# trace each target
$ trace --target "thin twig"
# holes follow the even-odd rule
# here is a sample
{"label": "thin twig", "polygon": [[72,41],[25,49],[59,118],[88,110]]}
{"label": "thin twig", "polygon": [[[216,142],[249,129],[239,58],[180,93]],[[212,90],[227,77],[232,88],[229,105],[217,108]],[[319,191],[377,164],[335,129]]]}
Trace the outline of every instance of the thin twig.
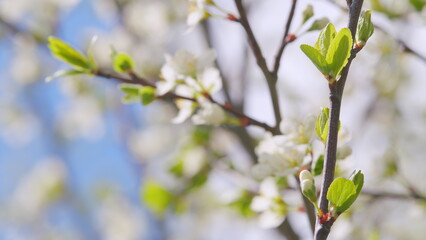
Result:
{"label": "thin twig", "polygon": [[[201,28],[203,32],[204,37],[207,44],[208,48],[213,48],[213,43],[212,38],[211,29],[208,22],[207,21],[203,21],[201,24]],[[222,87],[225,98],[227,102],[232,103],[232,101],[230,95],[228,84],[228,82],[222,71],[219,71],[221,74]],[[220,67],[217,58],[216,58],[214,62],[214,65],[220,70]]]}
{"label": "thin twig", "polygon": [[288,16],[285,28],[283,37],[281,43],[281,44],[277,53],[275,59],[274,67],[272,73],[275,75],[277,75],[279,70],[282,56],[285,49],[287,45],[290,41],[286,38],[288,37],[292,21],[293,21],[295,11],[298,0],[293,0],[292,3],[290,10],[289,16]]}
{"label": "thin twig", "polygon": [[[237,128],[232,128],[230,129],[239,139],[242,145],[246,151],[250,156],[252,161],[255,162],[257,157],[254,150],[255,146],[253,142],[253,138],[250,136],[245,127],[241,127]],[[214,64],[219,70],[221,74],[222,88],[225,96],[225,100],[231,104],[236,109],[239,111],[242,111],[242,109],[235,105],[232,100],[228,84],[228,81],[221,70],[217,57]],[[213,45],[211,29],[207,21],[202,21],[202,28],[204,37],[207,44],[208,48],[213,48]]]}
{"label": "thin twig", "polygon": [[361,194],[367,196],[375,198],[383,198],[398,199],[415,200],[422,201],[426,201],[426,197],[421,195],[417,193],[402,194],[400,193],[382,192],[378,192],[367,190],[362,190]]}
{"label": "thin twig", "polygon": [[242,3],[242,0],[234,0],[237,7],[240,17],[238,21],[240,22],[247,35],[248,41],[251,48],[255,57],[257,63],[259,67],[263,73],[266,79],[271,98],[271,100],[273,107],[275,119],[275,125],[273,133],[278,135],[280,131],[279,129],[279,125],[282,119],[280,110],[278,93],[276,88],[277,78],[268,68],[267,64],[259,45],[255,37],[251,27],[248,21],[246,11]]}
{"label": "thin twig", "polygon": [[[265,123],[259,121],[250,117],[239,111],[233,108],[232,105],[227,104],[223,104],[218,102],[209,96],[208,98],[211,102],[216,104],[226,111],[234,115],[239,118],[244,120],[246,125],[251,125],[260,127],[267,131],[272,132],[274,131],[274,128]],[[102,77],[109,79],[115,79],[119,81],[124,83],[137,84],[145,86],[156,87],[155,84],[145,79],[139,77],[132,73],[128,74],[132,77],[130,79],[121,75],[114,74],[112,73],[108,73],[102,70],[98,70],[92,73],[97,76]],[[197,101],[196,99],[179,95],[172,92],[170,92],[159,98],[172,100],[177,99],[182,99],[195,102]]]}
{"label": "thin twig", "polygon": [[[336,157],[338,137],[339,122],[341,102],[344,88],[349,71],[350,66],[357,53],[357,50],[353,50],[347,64],[342,71],[340,80],[329,85],[330,89],[330,108],[329,129],[327,141],[324,168],[324,175],[321,188],[320,201],[320,208],[323,213],[328,213],[328,201],[326,197],[330,185],[334,179],[334,174],[336,161]],[[363,3],[363,0],[354,0],[352,1],[348,1],[349,9],[349,22],[348,27],[351,32],[352,37],[354,40],[358,21]],[[329,235],[333,221],[329,221],[323,224],[320,224],[318,218],[315,234],[315,240],[325,240]]]}

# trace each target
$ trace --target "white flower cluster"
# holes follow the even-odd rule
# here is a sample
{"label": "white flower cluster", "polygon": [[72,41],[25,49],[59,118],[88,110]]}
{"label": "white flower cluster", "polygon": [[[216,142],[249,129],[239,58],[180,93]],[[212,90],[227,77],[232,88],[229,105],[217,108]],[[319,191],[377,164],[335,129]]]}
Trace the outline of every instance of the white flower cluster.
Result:
{"label": "white flower cluster", "polygon": [[260,192],[259,196],[254,197],[250,206],[253,211],[261,213],[259,217],[259,225],[263,228],[274,228],[279,226],[284,220],[287,213],[287,207],[286,203],[282,199],[278,187],[274,178],[270,177],[265,179],[264,179],[260,185]]}
{"label": "white flower cluster", "polygon": [[226,115],[224,111],[221,107],[205,98],[206,94],[210,95],[220,91],[222,87],[222,83],[219,70],[211,66],[216,56],[214,50],[209,50],[198,57],[190,52],[184,50],[180,50],[174,56],[166,55],[166,62],[161,71],[163,80],[157,84],[157,95],[163,95],[173,90],[180,96],[197,99],[197,102],[183,99],[175,100],[179,110],[178,115],[173,119],[173,123],[181,123],[190,117],[198,107],[199,109],[192,118],[193,124],[205,124],[218,125],[222,123],[226,120]]}
{"label": "white flower cluster", "polygon": [[303,165],[307,163],[309,159],[307,155],[307,151],[311,142],[312,142],[315,123],[315,118],[309,118],[303,123],[295,122],[293,121],[283,122],[280,127],[281,131],[283,135],[272,136],[268,135],[261,141],[256,149],[256,153],[258,157],[258,164],[252,168],[252,173],[255,178],[259,179],[263,179],[269,176],[285,176],[296,173]]}

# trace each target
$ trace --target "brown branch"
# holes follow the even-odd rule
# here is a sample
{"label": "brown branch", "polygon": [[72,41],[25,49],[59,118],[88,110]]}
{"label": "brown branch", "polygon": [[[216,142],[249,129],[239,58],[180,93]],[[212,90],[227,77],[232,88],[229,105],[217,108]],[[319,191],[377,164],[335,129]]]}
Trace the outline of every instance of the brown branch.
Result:
{"label": "brown branch", "polygon": [[[111,73],[101,70],[97,70],[92,73],[97,76],[102,77],[109,79],[115,79],[123,83],[138,84],[144,86],[156,87],[155,83],[139,77],[133,73],[129,73],[130,78],[120,75]],[[251,125],[260,127],[267,131],[272,132],[274,131],[274,128],[265,123],[259,121],[246,115],[243,113],[233,108],[228,104],[221,104],[214,100],[211,96],[206,96],[211,102],[216,104],[226,111],[245,121],[245,125]],[[195,102],[197,101],[196,99],[179,95],[172,92],[170,92],[158,98],[173,100],[178,99],[182,99]]]}
{"label": "brown branch", "polygon": [[286,218],[281,225],[277,228],[279,233],[286,237],[286,239],[291,240],[297,240],[301,239],[299,237],[292,227],[288,219],[288,217],[286,217]]}
{"label": "brown branch", "polygon": [[[257,158],[254,150],[255,146],[253,142],[253,138],[250,135],[245,127],[240,127],[238,128],[231,128],[231,130],[239,139],[242,145],[251,158],[252,161],[255,162]],[[243,109],[233,103],[230,92],[227,79],[224,75],[220,68],[219,62],[216,57],[214,64],[221,74],[221,79],[223,88],[222,88],[225,96],[225,100],[231,104],[237,110],[241,111]],[[212,34],[211,29],[207,21],[202,21],[202,29],[205,40],[208,48],[213,48]]]}
{"label": "brown branch", "polygon": [[410,192],[409,194],[394,193],[388,192],[376,192],[369,190],[364,190],[360,193],[362,194],[373,198],[383,198],[398,199],[413,200],[426,201],[426,197],[419,194],[415,192],[415,193]]}
{"label": "brown branch", "polygon": [[[330,108],[329,129],[327,141],[324,168],[324,175],[321,190],[319,207],[323,213],[328,213],[328,201],[326,197],[330,185],[334,179],[334,174],[336,162],[336,157],[338,137],[339,122],[341,103],[344,88],[349,71],[350,66],[357,53],[357,50],[353,50],[347,64],[342,71],[340,80],[329,85],[330,91]],[[349,9],[349,22],[348,27],[351,32],[352,37],[354,40],[356,32],[358,20],[360,15],[363,3],[363,0],[354,0],[352,1],[348,1]],[[315,240],[325,240],[329,235],[333,221],[329,221],[323,224],[320,224],[317,218],[317,223],[315,235]]]}
{"label": "brown branch", "polygon": [[257,63],[262,72],[266,79],[271,98],[271,100],[273,107],[275,119],[275,125],[274,129],[273,134],[280,134],[279,125],[282,119],[280,110],[278,93],[276,88],[277,78],[268,68],[267,64],[262,52],[250,25],[247,16],[246,11],[242,3],[242,0],[235,0],[236,6],[240,15],[238,22],[240,22],[247,35],[248,41],[251,48],[255,57]]}
{"label": "brown branch", "polygon": [[292,0],[292,4],[291,6],[289,15],[287,19],[286,25],[284,30],[284,34],[282,39],[281,44],[277,53],[275,59],[274,67],[272,73],[276,76],[280,67],[281,59],[284,51],[288,43],[291,42],[288,38],[290,28],[293,20],[296,7],[298,0]]}

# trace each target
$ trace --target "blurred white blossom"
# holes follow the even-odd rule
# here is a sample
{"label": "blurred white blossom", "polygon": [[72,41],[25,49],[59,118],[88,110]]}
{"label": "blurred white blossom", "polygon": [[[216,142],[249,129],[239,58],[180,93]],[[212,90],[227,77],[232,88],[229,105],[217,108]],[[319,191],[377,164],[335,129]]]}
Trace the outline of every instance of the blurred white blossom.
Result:
{"label": "blurred white blossom", "polygon": [[137,207],[132,205],[126,200],[122,197],[118,196],[109,196],[100,204],[100,208],[98,214],[98,218],[100,230],[103,237],[102,239],[109,240],[132,240],[143,239],[147,229],[145,220],[142,216],[137,210]]}
{"label": "blurred white blossom", "polygon": [[[157,88],[157,95],[163,95],[171,90],[179,83],[183,83],[186,81],[192,82],[200,76],[207,83],[213,81],[210,79],[218,77],[217,76],[209,67],[213,64],[214,59],[216,58],[216,54],[214,50],[208,50],[201,55],[197,57],[192,53],[188,51],[184,50],[179,50],[174,56],[166,55],[166,64],[162,67],[161,72],[162,76],[164,80],[159,82]],[[206,75],[205,76],[204,71],[207,71]]]}
{"label": "blurred white blossom", "polygon": [[292,120],[283,120],[280,124],[280,129],[283,136],[284,134],[285,138],[287,138],[289,142],[291,142],[295,144],[307,144],[311,142],[313,137],[315,126],[316,119],[312,116],[306,118],[304,122],[299,122]]}
{"label": "blurred white blossom", "polygon": [[169,28],[169,14],[167,4],[165,1],[133,1],[126,5],[123,15],[125,22],[133,32],[137,34],[143,38],[147,38],[153,41],[159,41],[164,40],[164,36]]}
{"label": "blurred white blossom", "polygon": [[216,104],[212,103],[207,100],[203,98],[201,98],[200,100],[199,98],[200,108],[197,112],[192,118],[192,122],[197,125],[212,125],[217,126],[221,124],[226,120],[226,116],[225,112],[221,107]]}
{"label": "blurred white blossom", "polygon": [[216,55],[214,50],[209,50],[197,57],[190,52],[184,50],[180,50],[174,56],[166,55],[166,62],[161,71],[163,80],[157,84],[157,95],[163,95],[174,89],[176,94],[190,98],[195,98],[198,102],[182,99],[176,99],[175,101],[179,111],[178,115],[171,121],[174,123],[182,123],[192,115],[197,107],[201,108],[192,119],[195,124],[209,124],[218,125],[224,121],[226,116],[223,110],[217,105],[211,103],[202,96],[205,94],[213,94],[221,90],[222,86],[221,76],[217,68],[211,67]]}
{"label": "blurred white blossom", "polygon": [[306,145],[295,145],[285,139],[281,136],[268,136],[261,141],[259,145],[256,149],[256,153],[258,157],[258,164],[253,167],[252,172],[255,178],[262,179],[268,176],[284,176],[296,173],[306,162],[304,161],[305,159],[307,147]]}
{"label": "blurred white blossom", "polygon": [[0,106],[0,135],[5,141],[7,143],[13,146],[25,145],[35,138],[35,137],[39,132],[40,128],[40,124],[39,119],[30,112],[13,105],[12,103]]}
{"label": "blurred white blossom", "polygon": [[259,221],[259,225],[263,228],[274,228],[280,225],[285,219],[287,212],[287,206],[280,195],[278,187],[274,178],[270,177],[263,180],[260,185],[259,196],[254,197],[251,204],[251,209],[256,212],[260,212]]}
{"label": "blurred white blossom", "polygon": [[271,136],[270,134],[266,134],[263,140],[259,144],[256,149],[256,153],[258,157],[258,163],[252,169],[253,176],[257,179],[263,179],[269,176],[284,176],[295,173],[305,164],[310,160],[309,155],[307,153],[310,147],[309,145],[313,140],[313,134],[315,121],[310,117],[302,123],[284,120],[280,125],[283,135]]}
{"label": "blurred white blossom", "polygon": [[59,116],[58,123],[59,130],[62,135],[67,138],[73,138],[84,137],[88,139],[95,139],[101,136],[104,132],[104,124],[102,118],[102,112],[98,103],[93,98],[86,96],[80,96],[74,98],[69,104],[68,106],[65,106],[65,111]]}
{"label": "blurred white blossom", "polygon": [[198,23],[205,19],[209,17],[209,14],[206,9],[208,4],[211,4],[211,0],[189,0],[189,13],[187,19],[187,25],[191,28],[195,27]]}
{"label": "blurred white blossom", "polygon": [[66,170],[62,163],[57,158],[47,158],[38,163],[22,181],[18,186],[12,197],[11,203],[15,206],[14,209],[19,211],[16,215],[26,218],[34,218],[39,212],[43,211],[46,206],[60,195],[66,178]]}

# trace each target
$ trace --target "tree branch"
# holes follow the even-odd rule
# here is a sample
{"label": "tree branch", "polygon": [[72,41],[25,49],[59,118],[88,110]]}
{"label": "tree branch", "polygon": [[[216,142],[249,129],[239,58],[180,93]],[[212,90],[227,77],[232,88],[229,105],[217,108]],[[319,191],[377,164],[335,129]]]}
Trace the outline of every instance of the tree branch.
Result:
{"label": "tree branch", "polygon": [[290,41],[287,39],[291,25],[292,21],[293,20],[296,7],[298,0],[292,0],[292,7],[291,5],[289,16],[288,16],[285,28],[283,37],[281,43],[281,44],[277,53],[275,59],[274,67],[272,73],[276,76],[280,67],[280,64],[283,53],[287,45]]}
{"label": "tree branch", "polygon": [[282,234],[282,235],[286,237],[286,239],[291,240],[297,240],[301,239],[299,237],[294,231],[287,217],[283,222],[278,228],[278,232]]}
{"label": "tree branch", "polygon": [[279,104],[279,99],[277,89],[276,90],[277,77],[269,70],[265,59],[248,21],[246,11],[242,3],[242,0],[235,0],[236,6],[240,15],[238,22],[240,22],[245,31],[247,35],[248,41],[251,48],[255,57],[257,63],[264,75],[266,79],[271,97],[271,100],[273,107],[275,119],[275,125],[274,129],[273,134],[279,134],[280,130],[279,129],[279,125],[282,119]]}
{"label": "tree branch", "polygon": [[[225,111],[232,114],[241,119],[244,120],[246,125],[251,125],[260,127],[267,131],[272,132],[274,131],[274,128],[265,123],[256,120],[235,109],[229,104],[223,104],[219,103],[209,96],[207,97],[211,102],[216,104],[221,107]],[[132,73],[129,74],[130,78],[115,74],[106,72],[102,70],[98,70],[92,73],[97,76],[102,77],[109,79],[115,79],[123,83],[138,84],[144,86],[148,86],[156,88],[155,84],[145,79],[139,77]],[[182,99],[191,101],[195,102],[198,101],[194,98],[187,97],[176,94],[172,92],[170,92],[158,98],[164,99],[168,99],[172,100],[177,99]]]}
{"label": "tree branch", "polygon": [[419,194],[415,192],[414,193],[410,192],[409,194],[393,193],[389,192],[377,192],[369,190],[364,190],[360,193],[362,194],[373,198],[383,198],[398,199],[415,200],[422,201],[426,201],[426,197]]}
{"label": "tree branch", "polygon": [[[338,137],[339,122],[341,103],[344,88],[352,60],[356,57],[357,50],[353,50],[347,64],[342,71],[340,80],[329,85],[330,91],[330,108],[329,129],[327,141],[324,168],[324,175],[321,189],[320,200],[320,208],[323,213],[328,213],[328,201],[326,197],[330,185],[334,179],[334,174],[336,161],[336,157]],[[348,1],[349,9],[349,22],[348,27],[351,32],[352,37],[354,40],[356,32],[358,20],[360,15],[363,3],[363,0],[354,0],[352,1]],[[317,223],[315,235],[315,240],[325,240],[328,236],[333,223],[331,221],[324,224],[320,224],[317,218]]]}

